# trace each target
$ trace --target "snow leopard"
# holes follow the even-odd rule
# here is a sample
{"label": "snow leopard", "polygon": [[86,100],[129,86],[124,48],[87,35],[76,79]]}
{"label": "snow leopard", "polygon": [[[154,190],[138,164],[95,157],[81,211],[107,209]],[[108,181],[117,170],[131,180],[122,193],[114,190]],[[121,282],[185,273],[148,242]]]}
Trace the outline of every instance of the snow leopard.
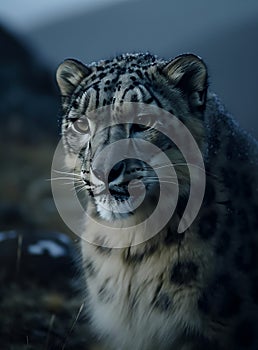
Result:
{"label": "snow leopard", "polygon": [[[81,285],[87,307],[86,312],[93,330],[104,349],[121,350],[199,350],[258,349],[258,266],[257,262],[258,212],[258,148],[256,140],[239,126],[238,122],[229,114],[209,85],[208,69],[202,58],[193,54],[183,54],[170,60],[165,60],[151,54],[123,54],[114,58],[86,65],[74,59],[66,59],[57,69],[57,78],[62,100],[62,138],[66,155],[66,166],[80,183],[80,195],[85,197],[85,219],[81,227],[81,264],[84,274]],[[161,109],[182,124],[173,124],[174,132],[180,137],[183,124],[191,134],[201,153],[204,165],[205,185],[200,207],[194,220],[179,233],[178,226],[186,209],[192,185],[189,165],[178,146],[165,132],[171,126],[158,114]],[[159,178],[155,170],[166,166],[158,154],[142,159],[141,147],[135,147],[135,157],[129,156],[110,165],[119,151],[120,139],[126,142],[143,141],[156,147],[169,161],[175,172],[177,183],[173,176]],[[154,235],[142,240],[142,226],[138,224],[151,215],[157,205],[161,205],[161,213],[174,202],[174,195],[168,190],[158,203],[162,182],[179,187],[174,211],[169,219]],[[144,190],[144,201],[136,207],[132,207],[131,194],[134,182],[140,193]],[[94,162],[98,155],[109,146],[109,150],[98,165]],[[136,240],[126,238],[122,232],[128,226]],[[143,111],[134,105],[153,106],[153,113]],[[108,108],[108,113],[100,113],[103,108]],[[164,129],[156,129],[159,122]],[[113,231],[116,238],[111,245]],[[76,167],[71,165],[76,157]]]}

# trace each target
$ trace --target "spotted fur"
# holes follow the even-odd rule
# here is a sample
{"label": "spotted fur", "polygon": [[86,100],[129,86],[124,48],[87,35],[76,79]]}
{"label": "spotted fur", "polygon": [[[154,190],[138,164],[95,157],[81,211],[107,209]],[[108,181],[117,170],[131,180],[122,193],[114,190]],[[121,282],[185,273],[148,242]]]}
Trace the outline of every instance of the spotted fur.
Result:
{"label": "spotted fur", "polygon": [[[103,173],[107,164],[103,163],[101,168],[92,169],[94,157],[108,145],[119,139],[138,138],[154,143],[167,155],[175,167],[179,181],[179,198],[175,213],[169,222],[156,236],[144,243],[126,248],[114,249],[107,246],[108,237],[89,223],[82,227],[82,234],[90,232],[97,245],[82,242],[81,246],[87,286],[88,308],[93,328],[107,348],[129,350],[171,349],[175,350],[226,349],[242,350],[258,348],[258,302],[257,233],[258,219],[257,144],[228,114],[215,95],[209,91],[207,81],[207,68],[201,59],[193,55],[183,55],[167,62],[149,54],[126,54],[111,60],[102,61],[86,66],[74,60],[66,60],[57,70],[57,80],[61,91],[63,105],[62,132],[67,155],[67,164],[75,157],[79,157],[78,171],[86,187],[85,195],[88,199],[88,212],[98,221],[122,227],[126,224],[136,224],[152,211],[159,185],[152,181],[154,171],[138,160],[133,159],[120,163],[113,168],[108,183],[114,197],[108,198],[98,190],[103,188]],[[206,187],[204,199],[198,215],[192,225],[182,234],[177,234],[177,225],[184,210],[189,193],[189,174],[186,167],[181,153],[169,139],[152,128],[140,128],[138,124],[117,125],[97,132],[102,116],[96,114],[95,119],[88,116],[99,108],[105,106],[111,106],[111,120],[119,120],[126,102],[141,102],[159,107],[173,114],[187,126],[198,144],[204,158],[206,173]],[[123,183],[133,179],[141,179],[146,187],[146,200],[144,206],[128,214],[109,214],[100,205],[107,202],[110,207],[125,204],[128,194]],[[162,204],[165,208],[172,199],[169,195]],[[157,115],[151,123],[159,121]]]}

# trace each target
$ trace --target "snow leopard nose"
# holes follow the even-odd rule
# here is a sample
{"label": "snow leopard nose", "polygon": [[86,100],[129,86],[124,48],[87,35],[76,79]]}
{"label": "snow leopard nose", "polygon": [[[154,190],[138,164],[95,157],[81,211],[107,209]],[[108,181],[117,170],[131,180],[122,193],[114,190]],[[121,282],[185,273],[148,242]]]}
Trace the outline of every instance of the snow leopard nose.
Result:
{"label": "snow leopard nose", "polygon": [[119,176],[123,174],[124,171],[126,166],[125,161],[121,161],[114,165],[114,166],[111,170],[108,176],[108,182],[109,184],[119,178]]}
{"label": "snow leopard nose", "polygon": [[108,175],[108,171],[105,171],[105,169],[99,167],[97,168],[93,168],[92,171],[95,176],[101,181],[106,182],[109,184],[119,178],[119,177],[123,172],[125,169],[125,165],[124,161],[121,161],[116,164],[113,166]]}

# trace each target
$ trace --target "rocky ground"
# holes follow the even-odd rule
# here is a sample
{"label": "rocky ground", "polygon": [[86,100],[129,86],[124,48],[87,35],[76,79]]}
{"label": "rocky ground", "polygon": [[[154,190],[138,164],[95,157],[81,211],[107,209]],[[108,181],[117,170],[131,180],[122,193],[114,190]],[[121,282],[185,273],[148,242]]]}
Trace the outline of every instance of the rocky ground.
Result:
{"label": "rocky ground", "polygon": [[75,263],[78,258],[79,253],[74,242],[64,234],[41,231],[29,230],[25,231],[10,231],[0,232],[0,279],[1,283],[0,316],[0,335],[1,343],[0,348],[4,350],[14,350],[18,349],[35,350],[91,350],[94,342],[87,326],[87,317],[86,306],[78,285],[80,272]]}

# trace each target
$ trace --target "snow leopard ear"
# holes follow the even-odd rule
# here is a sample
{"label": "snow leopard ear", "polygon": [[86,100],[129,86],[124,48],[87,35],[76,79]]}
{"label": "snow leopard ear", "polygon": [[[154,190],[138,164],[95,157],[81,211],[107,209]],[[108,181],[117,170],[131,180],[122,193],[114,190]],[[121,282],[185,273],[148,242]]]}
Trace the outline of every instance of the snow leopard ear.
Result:
{"label": "snow leopard ear", "polygon": [[164,74],[168,77],[169,81],[177,87],[182,90],[183,94],[188,98],[190,106],[193,108],[200,108],[205,106],[207,89],[208,85],[208,79],[207,68],[205,64],[201,58],[195,55],[191,54],[184,54],[175,58],[165,65],[163,69]]}
{"label": "snow leopard ear", "polygon": [[62,95],[65,96],[70,96],[78,85],[86,76],[90,75],[91,71],[90,68],[89,68],[80,62],[76,60],[72,59],[66,59],[58,68],[56,74],[56,79]]}

